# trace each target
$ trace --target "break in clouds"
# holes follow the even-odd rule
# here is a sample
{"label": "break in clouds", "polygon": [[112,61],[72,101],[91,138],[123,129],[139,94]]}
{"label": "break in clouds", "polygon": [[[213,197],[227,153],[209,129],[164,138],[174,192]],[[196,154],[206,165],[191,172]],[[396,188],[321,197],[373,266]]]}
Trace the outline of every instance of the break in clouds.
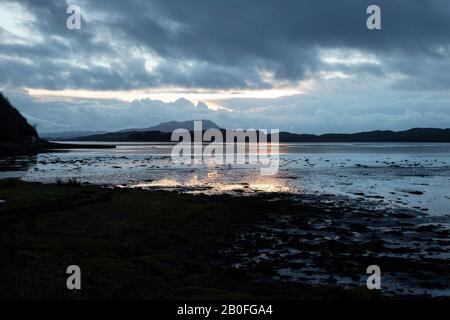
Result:
{"label": "break in clouds", "polygon": [[[300,132],[343,132],[382,129],[398,130],[413,127],[450,127],[450,3],[445,0],[422,1],[418,0],[368,1],[341,0],[338,7],[335,0],[298,1],[198,1],[167,0],[155,1],[89,1],[9,0],[0,2],[0,87],[32,123],[37,123],[41,131],[91,130],[116,130],[134,127],[147,127],[163,121],[197,119],[210,119],[225,127],[248,127],[271,128]],[[382,11],[382,30],[366,29],[366,7],[376,3]],[[76,4],[82,9],[82,30],[67,30],[66,25],[68,4]],[[63,91],[72,90],[71,97],[47,97],[33,93],[33,89]],[[170,92],[170,98],[160,100],[153,92]],[[88,99],[82,92],[96,93]],[[109,92],[108,99],[102,98],[102,92]],[[199,94],[193,100],[192,93]]]}

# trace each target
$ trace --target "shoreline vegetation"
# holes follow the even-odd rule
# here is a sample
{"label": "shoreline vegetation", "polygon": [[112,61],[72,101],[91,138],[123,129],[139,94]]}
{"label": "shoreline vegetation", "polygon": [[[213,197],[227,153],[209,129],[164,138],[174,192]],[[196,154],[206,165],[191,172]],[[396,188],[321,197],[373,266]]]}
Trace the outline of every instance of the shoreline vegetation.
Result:
{"label": "shoreline vegetation", "polygon": [[[349,219],[354,228],[369,239],[360,243],[349,239],[349,225],[340,224],[348,214],[345,204],[334,199],[336,206],[312,201],[289,201],[281,194],[265,194],[251,197],[191,195],[173,192],[112,188],[80,184],[74,181],[45,184],[8,179],[0,181],[0,249],[1,298],[18,299],[296,299],[377,299],[390,297],[365,288],[365,279],[352,289],[344,289],[333,280],[321,285],[310,285],[300,280],[296,282],[273,280],[278,263],[296,268],[294,256],[287,259],[277,252],[280,241],[300,251],[297,258],[309,254],[325,266],[332,259],[336,269],[358,271],[365,277],[365,264],[369,260],[360,253],[364,245],[371,252],[390,252],[378,234],[363,224],[375,227],[376,212],[354,208],[358,212],[359,220]],[[423,263],[399,256],[395,258],[375,257],[371,261],[382,264],[385,271],[398,269],[418,272],[444,274],[446,261],[424,259]],[[325,239],[319,244],[311,236],[322,227],[316,220],[324,222],[328,218],[336,218],[331,228],[340,235],[342,242]],[[72,264],[79,265],[82,271],[82,290],[74,292],[66,289],[66,268]],[[412,223],[416,217],[406,214],[395,216],[386,213],[377,219],[383,220],[383,229],[390,223],[408,224],[418,242],[419,236]],[[248,263],[263,248],[272,248],[272,262],[263,261]],[[307,232],[304,241],[291,236],[287,230],[292,227]],[[262,228],[269,225],[279,228],[287,229],[278,234],[275,230],[270,237],[265,237]],[[439,228],[422,230],[428,237],[431,232],[434,237],[448,237]],[[249,259],[240,268],[237,263],[246,253]]]}

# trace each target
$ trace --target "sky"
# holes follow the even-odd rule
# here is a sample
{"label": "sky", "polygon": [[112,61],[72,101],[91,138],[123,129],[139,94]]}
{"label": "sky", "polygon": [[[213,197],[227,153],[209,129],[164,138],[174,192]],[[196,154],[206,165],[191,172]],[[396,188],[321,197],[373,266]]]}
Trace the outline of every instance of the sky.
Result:
{"label": "sky", "polygon": [[[403,130],[415,127],[450,127],[450,0],[338,0],[226,0],[69,0],[0,0],[0,89],[40,132],[78,131],[82,130],[105,131],[149,127],[165,121],[178,120],[209,119],[226,128],[277,129],[301,133],[349,132],[377,130]],[[374,4],[381,8],[381,30],[369,30],[366,25],[368,6]],[[66,11],[69,5],[78,5],[81,15],[81,29],[68,30],[66,22],[70,15]]]}

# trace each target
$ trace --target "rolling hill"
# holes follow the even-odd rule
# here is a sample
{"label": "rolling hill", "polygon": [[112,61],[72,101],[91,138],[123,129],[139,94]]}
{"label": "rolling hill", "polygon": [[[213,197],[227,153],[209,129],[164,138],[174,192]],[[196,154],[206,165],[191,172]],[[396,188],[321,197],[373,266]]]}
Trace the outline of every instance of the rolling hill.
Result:
{"label": "rolling hill", "polygon": [[[306,134],[298,134],[286,132],[280,132],[279,138],[280,142],[445,142],[450,143],[450,129],[424,128],[414,128],[406,131],[375,131],[346,134],[324,134],[320,135]],[[149,131],[134,131],[130,130],[82,137],[71,139],[74,141],[97,141],[120,142],[171,142],[171,132],[164,132],[155,130]],[[225,138],[225,129],[221,129],[221,130]]]}

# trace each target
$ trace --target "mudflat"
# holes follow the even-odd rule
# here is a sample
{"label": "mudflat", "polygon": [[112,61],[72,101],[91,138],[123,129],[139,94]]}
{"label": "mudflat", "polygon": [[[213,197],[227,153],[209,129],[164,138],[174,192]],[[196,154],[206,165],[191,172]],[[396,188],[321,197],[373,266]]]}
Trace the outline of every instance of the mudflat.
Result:
{"label": "mudflat", "polygon": [[[194,195],[175,192],[109,188],[80,184],[73,182],[54,184],[29,183],[16,180],[1,180],[0,185],[0,217],[0,295],[5,298],[48,299],[52,298],[79,299],[141,298],[146,299],[221,299],[226,298],[245,299],[371,299],[414,296],[438,296],[444,288],[448,288],[448,258],[449,234],[441,225],[447,217],[438,217],[439,221],[430,221],[428,216],[412,212],[379,211],[358,205],[355,201],[332,196],[294,196],[287,194],[261,194],[250,197],[226,195]],[[365,287],[366,269],[369,264],[379,264],[382,270],[382,284],[387,289],[380,292],[370,291]],[[82,273],[82,290],[68,291],[66,285],[68,265],[79,265]],[[404,287],[402,279],[414,287]]]}

